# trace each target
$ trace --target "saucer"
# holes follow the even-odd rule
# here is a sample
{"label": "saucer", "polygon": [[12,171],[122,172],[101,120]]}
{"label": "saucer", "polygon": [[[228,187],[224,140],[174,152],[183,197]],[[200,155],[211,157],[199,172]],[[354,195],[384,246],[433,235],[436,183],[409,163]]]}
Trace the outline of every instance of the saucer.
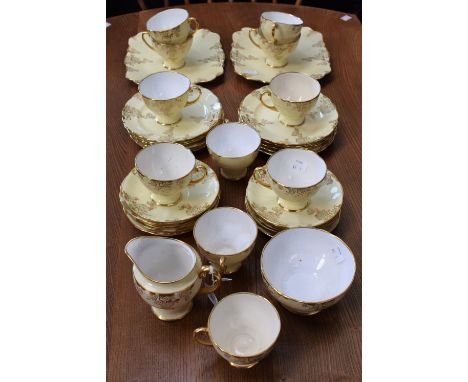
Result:
{"label": "saucer", "polygon": [[[223,68],[225,56],[221,46],[219,34],[210,31],[206,29],[200,29],[194,33],[192,46],[189,52],[185,58],[185,65],[176,71],[185,75],[190,79],[192,84],[208,82],[221,75],[224,70]],[[138,84],[144,78],[150,74],[168,70],[163,65],[163,59],[154,51],[144,44],[142,37],[143,31],[129,38],[129,44],[124,62],[126,67],[126,78]]]}
{"label": "saucer", "polygon": [[262,50],[254,45],[250,40],[249,35],[250,28],[244,27],[242,30],[235,32],[232,37],[233,41],[230,57],[233,64],[235,72],[246,79],[269,83],[271,79],[280,73],[287,72],[302,72],[318,80],[331,72],[330,60],[328,51],[325,46],[321,33],[313,30],[309,27],[302,27],[301,34],[298,45],[294,52],[288,58],[288,64],[280,68],[274,68],[267,65],[265,60],[265,56]]}
{"label": "saucer", "polygon": [[200,87],[201,91],[200,99],[195,103],[182,109],[182,120],[172,125],[162,125],[157,122],[154,113],[146,106],[140,93],[137,93],[130,98],[125,105],[122,111],[122,121],[125,128],[133,140],[142,147],[157,143],[167,142],[172,143],[180,143],[193,151],[205,147],[206,135],[209,131],[223,120],[223,110],[218,98],[215,94],[206,88]]}
{"label": "saucer", "polygon": [[120,187],[119,198],[124,211],[129,219],[135,227],[149,233],[160,235],[175,235],[191,231],[198,217],[205,212],[213,208],[218,204],[220,196],[220,189],[219,182],[215,173],[207,164],[197,160],[195,165],[202,165],[206,170],[207,175],[200,181],[190,185],[182,191],[182,196],[176,205],[170,206],[161,206],[156,204],[151,197],[151,192],[143,185],[134,168],[125,178]]}
{"label": "saucer", "polygon": [[242,101],[238,111],[239,121],[248,124],[254,128],[259,132],[262,139],[260,151],[270,154],[284,148],[296,148],[300,147],[319,152],[323,150],[333,142],[337,130],[338,120],[338,113],[336,107],[329,98],[320,93],[317,103],[307,114],[305,120],[301,126],[288,126],[279,121],[279,113],[262,105],[260,98],[260,94],[269,87],[265,86],[250,93]]}
{"label": "saucer", "polygon": [[330,231],[336,227],[339,221],[341,208],[343,201],[343,190],[341,185],[337,178],[331,171],[327,171],[327,174],[322,184],[317,192],[311,196],[307,207],[300,211],[291,212],[286,210],[278,204],[278,197],[272,190],[268,184],[266,178],[266,172],[264,167],[256,168],[247,185],[245,201],[246,209],[256,221],[263,232],[271,236],[285,229],[300,227],[320,228]]}

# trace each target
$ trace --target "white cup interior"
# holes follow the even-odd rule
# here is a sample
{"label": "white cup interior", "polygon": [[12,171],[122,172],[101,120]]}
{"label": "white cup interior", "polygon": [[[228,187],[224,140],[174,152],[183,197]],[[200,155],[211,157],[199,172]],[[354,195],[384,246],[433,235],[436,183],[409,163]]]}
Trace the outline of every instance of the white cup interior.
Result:
{"label": "white cup interior", "polygon": [[319,302],[329,300],[343,293],[352,282],[356,267],[354,257],[349,249],[340,239],[329,233],[321,230],[306,228],[296,228],[283,231],[268,242],[263,251],[261,259],[261,265],[266,277],[273,287],[281,293],[294,299],[305,302]]}
{"label": "white cup interior", "polygon": [[264,18],[269,20],[275,22],[292,25],[299,25],[303,24],[303,20],[298,17],[288,13],[272,11],[267,11],[269,12],[263,12],[262,15]]}
{"label": "white cup interior", "polygon": [[222,124],[214,128],[208,135],[206,141],[208,147],[219,156],[232,158],[245,156],[250,154],[257,150],[260,145],[261,139],[259,133],[250,126],[240,123],[234,123],[236,122]]}
{"label": "white cup interior", "polygon": [[221,207],[210,211],[201,216],[198,220],[194,228],[194,236],[198,244],[207,251],[214,254],[225,255],[232,255],[245,250],[251,246],[257,235],[257,228],[256,224],[250,216],[239,209],[227,207]]}
{"label": "white cup interior", "polygon": [[312,151],[300,149],[284,149],[277,152],[271,156],[267,163],[267,169],[270,176],[276,181],[284,186],[300,188],[313,186],[321,181],[325,177],[327,169],[326,163],[319,155]]}
{"label": "white cup interior", "polygon": [[139,85],[139,92],[144,96],[153,100],[169,100],[181,96],[190,89],[191,83],[187,77],[179,73],[170,71],[165,71],[152,74],[144,78]]}
{"label": "white cup interior", "polygon": [[193,169],[195,165],[195,158],[191,151],[180,144],[161,143],[149,146],[141,150],[137,155],[135,159],[135,165],[141,173],[151,179],[163,181],[176,180],[188,175]]}
{"label": "white cup interior", "polygon": [[310,76],[300,73],[289,72],[280,74],[273,78],[269,86],[272,92],[278,97],[283,100],[291,102],[304,102],[312,100],[320,94],[321,88],[320,83]]}
{"label": "white cup interior", "polygon": [[212,338],[224,351],[237,356],[251,356],[256,355],[268,349],[276,340],[279,334],[281,325],[278,313],[273,305],[261,296],[249,293],[234,293],[221,300],[213,309],[209,319],[209,331]]}
{"label": "white cup interior", "polygon": [[165,282],[177,281],[188,275],[194,267],[196,262],[196,258],[192,249],[186,244],[182,242],[170,239],[157,237],[140,237],[129,242],[126,247],[126,252],[133,260],[139,270],[145,275],[154,281]]}
{"label": "white cup interior", "polygon": [[169,9],[158,13],[149,19],[146,24],[147,30],[152,31],[158,32],[168,30],[176,27],[184,22],[188,17],[188,12],[183,9],[173,8],[175,9]]}

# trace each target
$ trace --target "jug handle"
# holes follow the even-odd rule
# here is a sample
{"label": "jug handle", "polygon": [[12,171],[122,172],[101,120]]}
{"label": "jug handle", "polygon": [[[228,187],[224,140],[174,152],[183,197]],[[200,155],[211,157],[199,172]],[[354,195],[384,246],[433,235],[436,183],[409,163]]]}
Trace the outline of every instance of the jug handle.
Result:
{"label": "jug handle", "polygon": [[[211,285],[201,287],[198,293],[199,294],[208,294],[213,292],[220,286],[221,280],[221,275],[219,271],[215,269],[213,269],[214,283]],[[199,273],[199,277],[204,281],[205,277],[210,274],[211,267],[206,265],[203,265]]]}

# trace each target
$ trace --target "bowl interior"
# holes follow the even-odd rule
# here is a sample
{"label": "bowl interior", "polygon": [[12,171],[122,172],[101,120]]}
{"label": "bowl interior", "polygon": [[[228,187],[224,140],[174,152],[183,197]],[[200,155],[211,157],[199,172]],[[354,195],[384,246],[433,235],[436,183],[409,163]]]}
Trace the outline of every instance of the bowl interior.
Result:
{"label": "bowl interior", "polygon": [[260,145],[261,139],[259,133],[248,125],[237,123],[225,123],[214,128],[207,136],[207,146],[218,155],[224,157],[242,157],[250,154],[257,150]]}
{"label": "bowl interior", "polygon": [[149,31],[162,31],[174,28],[184,22],[188,17],[188,12],[185,10],[176,8],[163,11],[158,13],[152,17],[147,21],[146,26]]}
{"label": "bowl interior", "polygon": [[257,235],[257,228],[256,224],[250,216],[241,210],[233,208],[225,208],[221,207],[208,212],[199,218],[194,228],[194,236],[198,245],[210,253],[222,255],[233,255],[249,248],[254,241]]}
{"label": "bowl interior", "polygon": [[321,181],[325,177],[327,169],[325,161],[318,155],[312,151],[300,149],[285,149],[277,152],[271,156],[267,163],[267,169],[270,176],[279,183],[288,187],[295,187],[300,188],[313,186]]}
{"label": "bowl interior", "polygon": [[139,92],[144,96],[150,99],[162,101],[179,97],[189,90],[191,84],[189,78],[176,72],[160,72],[149,75],[142,80],[139,85]]}
{"label": "bowl interior", "polygon": [[301,73],[294,73],[284,73],[274,77],[269,86],[272,92],[282,100],[293,102],[304,102],[312,100],[320,94],[321,88],[320,83],[316,80],[309,76]]}
{"label": "bowl interior", "polygon": [[288,13],[272,11],[267,11],[269,12],[263,12],[262,15],[265,18],[274,22],[275,22],[292,25],[300,25],[304,22],[300,18]]}
{"label": "bowl interior", "polygon": [[126,247],[126,251],[143,274],[155,281],[164,282],[168,282],[180,280],[189,274],[195,265],[196,259],[194,252],[189,246],[182,242],[175,240],[165,238],[151,237],[140,237],[129,242]]}
{"label": "bowl interior", "polygon": [[267,279],[274,288],[283,294],[296,300],[307,302],[319,302],[331,299],[339,295],[346,290],[353,280],[356,266],[354,258],[350,250],[341,240],[325,231],[306,228],[297,228],[283,231],[268,242],[264,249],[261,260],[262,269]]}
{"label": "bowl interior", "polygon": [[268,349],[276,340],[279,334],[281,325],[278,313],[273,305],[261,296],[249,293],[234,293],[224,298],[214,307],[209,320],[209,330],[212,338],[224,351],[237,356],[252,356],[260,353]]}
{"label": "bowl interior", "polygon": [[151,179],[165,181],[176,180],[188,175],[193,169],[195,165],[195,158],[191,151],[178,144],[162,143],[149,146],[138,153],[135,159],[135,164],[138,170],[144,175]]}

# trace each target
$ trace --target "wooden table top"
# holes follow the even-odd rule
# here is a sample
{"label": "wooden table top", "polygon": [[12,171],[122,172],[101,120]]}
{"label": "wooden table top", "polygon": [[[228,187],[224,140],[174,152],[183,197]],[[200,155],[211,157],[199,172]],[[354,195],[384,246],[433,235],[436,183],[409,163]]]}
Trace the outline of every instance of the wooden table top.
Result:
{"label": "wooden table top", "polygon": [[[353,284],[344,298],[336,305],[312,317],[302,317],[288,312],[272,299],[262,283],[259,262],[261,251],[269,238],[260,232],[253,252],[230,282],[225,282],[216,293],[219,299],[234,292],[249,291],[267,297],[278,309],[282,324],[281,334],[272,352],[254,368],[247,370],[235,369],[219,356],[213,348],[199,345],[191,339],[193,329],[206,325],[212,305],[206,296],[196,296],[192,312],[180,321],[166,322],[158,320],[137,293],[132,280],[131,263],[124,253],[124,246],[131,238],[142,235],[127,219],[121,209],[118,197],[120,183],[132,168],[139,147],[131,140],[122,125],[121,112],[125,103],[137,90],[137,86],[125,78],[124,60],[129,38],[143,29],[147,19],[159,10],[152,10],[110,18],[111,25],[107,30],[107,225],[107,375],[109,381],[230,381],[245,380],[296,381],[361,380],[361,87],[361,25],[356,17],[347,22],[340,20],[342,13],[308,7],[261,3],[215,3],[184,6],[204,27],[220,34],[226,58],[224,75],[207,84],[202,84],[218,95],[228,120],[237,121],[237,108],[244,97],[263,84],[247,80],[235,74],[229,58],[232,33],[246,26],[257,26],[261,11],[278,10],[295,14],[303,19],[305,25],[322,32],[331,57],[332,72],[321,80],[322,90],[336,104],[339,114],[338,132],[333,144],[320,154],[344,186],[344,203],[340,222],[334,233],[348,244],[356,257],[357,271]],[[221,187],[221,206],[232,206],[245,210],[243,201],[248,178],[235,182],[221,178],[217,167],[204,149],[195,153],[197,158],[209,164],[218,174]],[[268,157],[260,153],[255,164],[250,168],[249,177],[254,167],[264,164]],[[192,233],[177,237],[194,245]]]}

